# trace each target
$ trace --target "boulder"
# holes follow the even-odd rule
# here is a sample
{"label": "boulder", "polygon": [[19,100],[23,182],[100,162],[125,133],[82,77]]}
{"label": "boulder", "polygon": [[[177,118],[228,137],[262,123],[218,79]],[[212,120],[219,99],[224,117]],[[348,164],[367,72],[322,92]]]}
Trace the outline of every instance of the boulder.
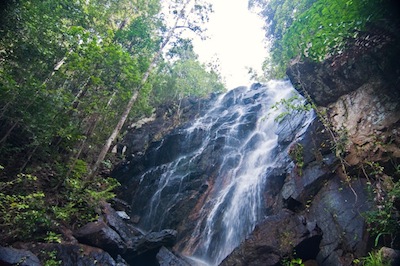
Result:
{"label": "boulder", "polygon": [[393,85],[399,83],[399,67],[397,58],[399,58],[399,46],[394,37],[387,33],[381,32],[369,32],[360,38],[368,39],[368,45],[360,45],[356,42],[348,45],[348,49],[341,54],[330,58],[321,63],[309,61],[296,62],[287,69],[287,75],[297,90],[302,94],[310,97],[317,106],[325,106],[338,100],[340,96],[347,94],[357,89],[366,83],[376,80],[384,80]]}
{"label": "boulder", "polygon": [[315,258],[319,251],[319,244],[322,238],[322,233],[315,221],[307,221],[305,217],[296,214],[290,211],[282,210],[279,214],[268,217],[257,226],[247,239],[226,258],[222,262],[220,266],[242,265],[255,266],[262,265],[266,266],[271,265],[278,265],[285,258],[293,256],[293,248],[297,256],[305,260],[309,260]]}
{"label": "boulder", "polygon": [[388,247],[382,247],[380,250],[381,254],[385,261],[389,261],[390,262],[392,266],[400,265],[400,250],[396,250]]}
{"label": "boulder", "polygon": [[135,254],[139,255],[146,252],[153,250],[157,250],[161,248],[163,246],[169,247],[173,246],[176,240],[176,236],[177,232],[174,230],[166,229],[159,232],[151,232],[143,236],[139,237],[136,238],[131,249],[129,251]]}
{"label": "boulder", "polygon": [[98,221],[89,223],[82,227],[74,233],[75,236],[81,243],[100,248],[112,255],[116,259],[119,255],[131,264],[134,262],[135,266],[140,261],[144,263],[156,260],[155,256],[160,248],[163,246],[172,246],[176,240],[176,231],[167,229],[159,232],[152,232],[145,234],[143,234],[122,217],[107,203],[102,203],[102,215]]}
{"label": "boulder", "polygon": [[0,247],[0,265],[10,265],[31,266],[40,266],[41,264],[37,256],[32,253],[31,251],[9,247]]}
{"label": "boulder", "polygon": [[82,243],[101,248],[109,252],[113,255],[124,254],[127,248],[127,244],[121,237],[118,233],[111,228],[103,221],[98,221],[89,223],[82,227],[74,233],[75,236],[81,244]]}
{"label": "boulder", "polygon": [[161,247],[161,248],[157,254],[156,257],[158,262],[160,266],[190,266],[190,264],[181,258],[176,255],[165,247]]}
{"label": "boulder", "polygon": [[[30,250],[34,253],[39,257],[42,264],[38,264],[41,265],[50,260],[53,261],[61,261],[63,265],[86,266],[99,265],[122,266],[128,266],[124,259],[118,256],[114,259],[110,254],[99,248],[94,247],[82,244],[56,243],[27,243],[22,245],[23,247]],[[28,264],[31,265],[36,265],[36,264]]]}
{"label": "boulder", "polygon": [[314,219],[323,233],[323,237],[320,246],[320,250],[316,259],[320,265],[351,265],[352,259],[360,257],[366,254],[369,234],[366,229],[365,221],[362,214],[371,208],[366,189],[366,180],[360,179],[350,182],[343,182],[339,177],[335,176],[325,183],[314,197],[304,213],[308,218]]}

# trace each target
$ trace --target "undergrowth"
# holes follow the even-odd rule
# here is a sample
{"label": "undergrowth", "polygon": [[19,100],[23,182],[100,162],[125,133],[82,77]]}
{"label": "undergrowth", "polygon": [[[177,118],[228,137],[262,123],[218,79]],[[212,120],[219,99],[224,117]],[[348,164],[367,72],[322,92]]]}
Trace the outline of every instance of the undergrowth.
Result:
{"label": "undergrowth", "polygon": [[98,206],[100,201],[107,201],[116,195],[112,192],[119,184],[115,179],[111,178],[96,177],[91,180],[85,179],[87,168],[87,164],[79,159],[69,176],[64,176],[67,172],[68,166],[62,166],[58,165],[54,168],[58,170],[56,176],[52,171],[51,181],[49,176],[40,176],[40,178],[32,174],[20,173],[14,177],[4,176],[0,182],[0,224],[1,240],[3,244],[10,244],[16,241],[23,240],[35,240],[47,242],[60,243],[62,238],[61,234],[59,234],[59,226],[75,228],[79,227],[89,222],[97,219],[99,213]]}

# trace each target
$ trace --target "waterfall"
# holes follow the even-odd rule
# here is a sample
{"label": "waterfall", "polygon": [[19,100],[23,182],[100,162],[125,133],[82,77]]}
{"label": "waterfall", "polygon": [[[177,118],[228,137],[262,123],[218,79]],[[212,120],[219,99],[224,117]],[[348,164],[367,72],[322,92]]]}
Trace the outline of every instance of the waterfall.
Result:
{"label": "waterfall", "polygon": [[[146,169],[139,177],[139,188],[133,198],[133,209],[142,210],[137,213],[141,218],[139,226],[146,230],[158,230],[168,227],[180,227],[186,234],[180,242],[180,251],[196,260],[211,265],[218,265],[254,228],[257,223],[266,214],[264,200],[265,183],[270,173],[281,158],[279,154],[276,117],[280,111],[270,108],[278,101],[294,93],[294,89],[288,81],[271,81],[266,86],[254,85],[249,88],[241,87],[219,96],[203,116],[150,147],[148,154],[144,158]],[[305,118],[299,118],[297,124],[303,123]],[[178,219],[178,215],[182,215],[183,222]]]}

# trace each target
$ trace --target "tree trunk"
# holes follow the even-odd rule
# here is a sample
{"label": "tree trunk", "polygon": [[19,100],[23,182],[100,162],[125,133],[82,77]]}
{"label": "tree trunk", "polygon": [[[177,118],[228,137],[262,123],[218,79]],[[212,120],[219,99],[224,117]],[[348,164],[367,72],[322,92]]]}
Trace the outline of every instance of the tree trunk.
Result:
{"label": "tree trunk", "polygon": [[6,141],[7,139],[10,135],[13,130],[19,123],[19,121],[18,121],[14,123],[9,129],[0,141],[0,144]]}

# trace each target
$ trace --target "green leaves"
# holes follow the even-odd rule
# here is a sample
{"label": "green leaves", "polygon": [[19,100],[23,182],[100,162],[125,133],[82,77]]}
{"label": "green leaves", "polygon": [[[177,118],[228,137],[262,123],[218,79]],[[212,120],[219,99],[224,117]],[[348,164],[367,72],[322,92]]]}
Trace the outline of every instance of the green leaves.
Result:
{"label": "green leaves", "polygon": [[314,61],[322,61],[328,57],[342,52],[348,40],[356,37],[358,32],[365,30],[367,25],[384,17],[384,11],[381,0],[339,0],[335,1],[327,0],[299,0],[295,1],[279,0],[272,0],[263,7],[262,15],[267,19],[267,34],[273,39],[272,54],[272,64],[266,64],[268,67],[272,65],[273,71],[269,70],[276,77],[283,77],[287,66],[292,59],[308,58]]}
{"label": "green leaves", "polygon": [[[21,0],[9,5],[0,20],[0,129],[0,164],[3,168],[0,174],[5,180],[0,187],[15,186],[0,196],[6,202],[13,206],[9,222],[22,214],[29,223],[39,217],[72,223],[77,217],[82,222],[95,218],[94,206],[100,199],[107,199],[113,196],[112,190],[117,186],[116,180],[93,177],[89,183],[86,162],[93,163],[101,148],[116,127],[120,129],[118,118],[129,115],[131,119],[152,113],[153,105],[191,95],[203,95],[212,91],[221,91],[223,87],[216,72],[209,70],[198,62],[190,43],[184,41],[179,45],[179,30],[186,28],[201,32],[200,22],[206,21],[210,6],[201,0],[185,1],[172,1],[177,9],[185,10],[176,15],[183,24],[167,27],[161,16],[161,0],[114,1],[94,0],[89,1],[45,0]],[[20,172],[36,173],[39,179],[26,182],[38,188],[36,192],[8,183]],[[176,40],[175,57],[164,62],[162,50],[170,39]],[[158,74],[149,76],[152,82],[145,82],[155,64],[159,64]],[[139,96],[127,113],[126,108],[139,90]],[[50,188],[56,188],[59,198],[51,198]],[[58,202],[50,207],[44,206],[44,199]],[[5,204],[0,211],[6,213]],[[88,209],[84,216],[76,217]]]}
{"label": "green leaves", "polygon": [[156,101],[159,102],[175,100],[179,100],[184,97],[193,96],[204,96],[212,92],[221,92],[225,90],[224,86],[220,81],[218,73],[211,69],[209,70],[197,60],[197,55],[193,52],[193,47],[190,41],[186,39],[182,39],[177,41],[170,51],[169,50],[168,55],[174,62],[165,62],[159,66],[158,71],[155,77],[153,77],[153,91]]}

